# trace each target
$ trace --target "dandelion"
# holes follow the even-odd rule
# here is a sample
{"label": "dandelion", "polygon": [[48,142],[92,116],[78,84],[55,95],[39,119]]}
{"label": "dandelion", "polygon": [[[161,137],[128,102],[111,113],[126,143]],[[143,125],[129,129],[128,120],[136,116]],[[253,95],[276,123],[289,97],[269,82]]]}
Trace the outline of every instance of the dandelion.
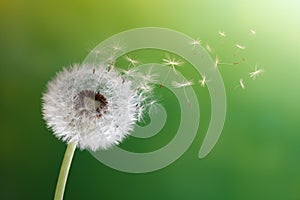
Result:
{"label": "dandelion", "polygon": [[223,37],[226,37],[226,33],[221,31],[219,31],[218,34]]}
{"label": "dandelion", "polygon": [[142,119],[143,113],[148,106],[147,101],[149,93],[135,87],[138,85],[133,78],[123,77],[115,69],[107,70],[106,66],[97,66],[97,67],[86,65],[80,66],[76,65],[71,68],[58,73],[56,77],[48,83],[47,90],[42,96],[43,103],[42,107],[43,117],[48,127],[52,130],[54,135],[68,144],[58,181],[54,199],[62,199],[69,169],[74,152],[76,148],[85,149],[94,151],[99,150],[104,150],[120,143],[133,129],[136,122]]}
{"label": "dandelion", "polygon": [[255,70],[254,71],[249,73],[251,79],[252,78],[254,80],[255,80],[257,76],[258,76],[264,72],[264,70],[260,69],[257,68],[257,65],[255,65]]}
{"label": "dandelion", "polygon": [[140,84],[128,79],[124,82],[124,78],[114,70],[107,71],[103,66],[96,68],[92,68],[86,65],[80,67],[76,65],[68,70],[66,69],[56,75],[54,80],[48,83],[48,90],[43,96],[43,115],[48,127],[52,129],[55,136],[68,143],[74,143],[81,149],[87,149],[95,151],[99,149],[106,149],[120,142],[133,128],[133,126],[137,120],[136,115],[136,105],[142,104],[141,99],[144,98],[139,96],[136,91],[136,85]]}

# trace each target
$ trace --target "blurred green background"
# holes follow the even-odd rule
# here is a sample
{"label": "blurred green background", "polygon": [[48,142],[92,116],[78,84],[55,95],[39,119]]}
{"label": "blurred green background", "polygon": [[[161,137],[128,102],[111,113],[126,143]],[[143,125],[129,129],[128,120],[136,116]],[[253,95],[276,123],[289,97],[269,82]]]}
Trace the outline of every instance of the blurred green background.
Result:
{"label": "blurred green background", "polygon": [[[62,158],[66,145],[56,139],[46,127],[41,115],[41,96],[47,82],[63,66],[82,62],[88,53],[100,42],[112,35],[128,29],[149,26],[157,26],[173,29],[214,44],[218,44],[218,31],[225,31],[232,42],[240,42],[250,47],[245,53],[252,64],[258,63],[266,72],[255,81],[248,80],[246,90],[234,89],[240,77],[249,71],[239,68],[221,68],[227,92],[228,108],[226,123],[221,138],[212,152],[204,160],[199,160],[197,156],[209,119],[209,97],[207,91],[203,93],[204,104],[201,104],[203,124],[194,143],[181,158],[166,168],[148,174],[129,174],[110,169],[99,162],[86,151],[76,151],[65,194],[65,199],[286,199],[300,199],[300,131],[300,96],[299,92],[300,80],[300,1],[296,0],[206,0],[161,0],[143,1],[133,0],[115,1],[78,0],[66,1],[0,0],[0,133],[0,199],[52,199]],[[233,51],[223,51],[219,49],[222,57],[228,59],[232,56]],[[253,40],[248,32],[251,28],[256,29],[257,34]],[[163,146],[165,140],[155,140],[157,146]]]}

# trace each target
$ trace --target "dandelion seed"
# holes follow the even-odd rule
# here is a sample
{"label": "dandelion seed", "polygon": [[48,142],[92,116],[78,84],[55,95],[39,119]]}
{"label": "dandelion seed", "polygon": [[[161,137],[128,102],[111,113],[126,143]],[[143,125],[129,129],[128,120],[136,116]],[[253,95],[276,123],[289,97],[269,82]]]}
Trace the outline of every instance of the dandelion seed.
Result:
{"label": "dandelion seed", "polygon": [[[170,68],[167,73],[162,82],[161,82],[159,87],[162,88],[162,87],[164,83],[167,79],[171,71],[171,68]],[[176,74],[177,74],[176,70],[174,69],[176,68],[172,68],[175,73]]]}
{"label": "dandelion seed", "polygon": [[209,44],[206,44],[206,49],[209,50],[207,51],[211,53],[212,51],[212,49]]}
{"label": "dandelion seed", "polygon": [[236,63],[234,63],[220,62],[219,58],[217,57],[219,56],[216,56],[215,61],[215,69],[216,67],[217,69],[218,65],[232,65]]}
{"label": "dandelion seed", "polygon": [[239,49],[244,50],[246,47],[239,44],[236,44],[235,47]]}
{"label": "dandelion seed", "polygon": [[216,56],[215,61],[215,67],[216,69],[219,63],[219,59],[218,56]]}
{"label": "dandelion seed", "polygon": [[[177,72],[175,68],[176,66],[180,66],[184,63],[180,60],[177,60],[174,58],[167,57],[167,58],[162,59],[164,65],[171,66],[174,72],[177,74]],[[166,77],[167,79],[167,77],[170,72],[170,70],[169,70]]]}
{"label": "dandelion seed", "polygon": [[189,105],[190,107],[191,105],[190,100],[186,92],[186,89],[185,88],[189,86],[191,86],[194,84],[192,83],[194,82],[185,80],[180,82],[174,81],[172,83],[173,87],[178,88],[183,88],[184,94],[187,101]]}
{"label": "dandelion seed", "polygon": [[184,81],[180,82],[174,81],[172,83],[173,87],[178,88],[186,87],[189,86],[193,85],[193,82],[191,81]]}
{"label": "dandelion seed", "polygon": [[197,39],[190,42],[190,43],[195,49],[195,47],[200,45],[201,44],[201,40]]}
{"label": "dandelion seed", "polygon": [[264,70],[263,69],[259,69],[258,70],[257,65],[255,65],[255,70],[254,71],[249,73],[251,79],[252,78],[253,80],[257,79],[255,78],[264,72]]}
{"label": "dandelion seed", "polygon": [[114,60],[108,63],[108,67],[107,70],[109,71],[114,68],[115,68],[115,65],[116,61]]}
{"label": "dandelion seed", "polygon": [[245,89],[245,86],[242,78],[241,80],[240,78],[239,83],[241,88],[244,89]]}
{"label": "dandelion seed", "polygon": [[139,62],[138,61],[133,59],[126,55],[125,58],[130,64],[130,66],[136,66]]}
{"label": "dandelion seed", "polygon": [[250,29],[250,34],[252,35],[256,35],[256,30],[252,29]]}
{"label": "dandelion seed", "polygon": [[205,75],[203,75],[201,80],[199,80],[200,85],[203,87],[206,87],[204,86],[208,83],[206,82],[209,82],[209,79],[208,81]]}
{"label": "dandelion seed", "polygon": [[122,45],[121,47],[119,44],[114,44],[112,47],[113,50],[116,51],[123,51]]}
{"label": "dandelion seed", "polygon": [[218,34],[223,37],[226,37],[226,33],[221,31],[219,31]]}
{"label": "dandelion seed", "polygon": [[172,66],[174,68],[176,66],[180,66],[184,63],[180,60],[177,60],[174,58],[167,57],[167,58],[162,59],[164,63],[163,64],[170,66]]}

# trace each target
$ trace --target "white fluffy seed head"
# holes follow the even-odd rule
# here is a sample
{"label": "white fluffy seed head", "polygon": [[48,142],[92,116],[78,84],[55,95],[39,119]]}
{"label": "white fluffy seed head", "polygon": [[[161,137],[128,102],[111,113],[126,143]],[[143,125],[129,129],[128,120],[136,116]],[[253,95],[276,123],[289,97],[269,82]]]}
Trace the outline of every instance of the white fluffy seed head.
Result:
{"label": "white fluffy seed head", "polygon": [[52,129],[55,136],[69,143],[74,141],[79,149],[87,149],[95,151],[99,149],[106,149],[121,142],[133,129],[135,124],[141,117],[145,107],[149,91],[144,92],[137,88],[134,80],[126,78],[113,69],[107,70],[106,66],[97,66],[97,67],[86,65],[79,66],[75,65],[69,69],[65,69],[57,74],[55,78],[48,83],[47,90],[42,97],[43,103],[43,115],[48,127]]}

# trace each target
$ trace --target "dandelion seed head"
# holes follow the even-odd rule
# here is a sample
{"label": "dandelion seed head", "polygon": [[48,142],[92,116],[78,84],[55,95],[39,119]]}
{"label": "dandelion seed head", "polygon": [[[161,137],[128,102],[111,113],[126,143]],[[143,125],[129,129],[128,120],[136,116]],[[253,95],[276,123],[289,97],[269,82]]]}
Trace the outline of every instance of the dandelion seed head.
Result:
{"label": "dandelion seed head", "polygon": [[[149,89],[145,92],[141,89],[137,90],[135,80],[133,79],[124,79],[115,69],[107,70],[106,66],[94,66],[84,65],[80,66],[76,65],[71,68],[59,72],[53,80],[48,83],[47,89],[42,98],[43,102],[42,109],[44,118],[48,127],[53,130],[55,136],[68,143],[73,142],[81,149],[87,149],[95,151],[99,149],[106,149],[121,142],[133,129],[136,122],[141,119],[144,111],[147,105],[144,101],[148,99]],[[137,108],[136,105],[144,105]]]}

